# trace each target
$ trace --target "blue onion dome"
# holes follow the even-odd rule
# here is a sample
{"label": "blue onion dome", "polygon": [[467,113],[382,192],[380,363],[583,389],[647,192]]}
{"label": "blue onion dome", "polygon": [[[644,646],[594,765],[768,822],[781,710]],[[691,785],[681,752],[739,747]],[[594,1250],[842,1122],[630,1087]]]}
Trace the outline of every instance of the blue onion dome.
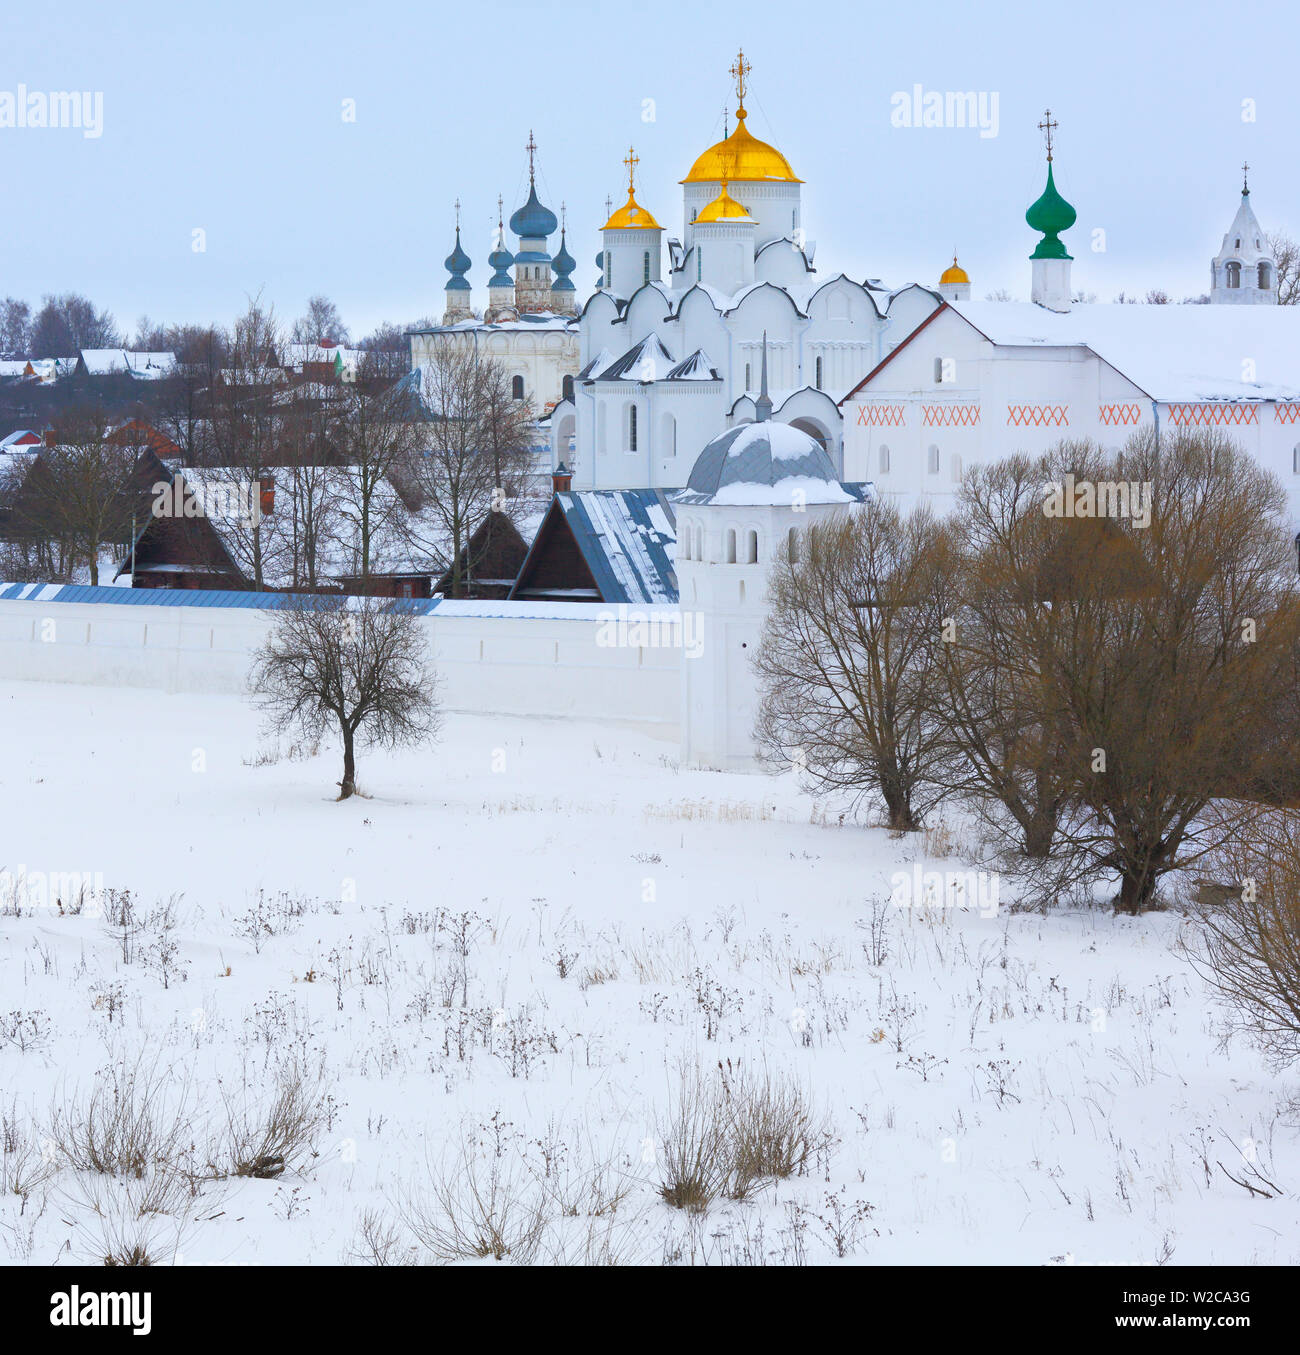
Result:
{"label": "blue onion dome", "polygon": [[502,235],[502,229],[499,224],[496,248],[488,255],[488,264],[494,271],[488,283],[489,288],[504,287],[513,288],[514,283],[507,271],[514,262],[514,258],[504,246]]}
{"label": "blue onion dome", "polygon": [[509,223],[511,231],[521,239],[545,239],[557,229],[558,221],[554,213],[540,203],[536,193],[535,184],[530,181],[530,192],[527,202],[512,215]]}
{"label": "blue onion dome", "polygon": [[562,233],[560,246],[552,261],[553,272],[561,278],[567,279],[577,266],[577,261],[567,252],[565,234]]}
{"label": "blue onion dome", "polygon": [[443,263],[450,276],[447,285],[447,290],[470,290],[470,285],[463,275],[470,269],[472,261],[462,248],[459,231],[457,227],[455,247]]}

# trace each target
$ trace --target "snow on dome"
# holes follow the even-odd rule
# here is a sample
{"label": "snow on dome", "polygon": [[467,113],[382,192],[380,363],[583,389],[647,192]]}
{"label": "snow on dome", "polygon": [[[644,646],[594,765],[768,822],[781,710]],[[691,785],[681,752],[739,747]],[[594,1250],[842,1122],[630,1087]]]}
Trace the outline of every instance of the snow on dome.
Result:
{"label": "snow on dome", "polygon": [[684,491],[678,497],[679,502],[696,503],[772,505],[789,502],[792,495],[798,493],[806,503],[850,503],[854,498],[841,487],[828,454],[815,439],[791,425],[765,420],[730,428],[707,443],[696,460]]}

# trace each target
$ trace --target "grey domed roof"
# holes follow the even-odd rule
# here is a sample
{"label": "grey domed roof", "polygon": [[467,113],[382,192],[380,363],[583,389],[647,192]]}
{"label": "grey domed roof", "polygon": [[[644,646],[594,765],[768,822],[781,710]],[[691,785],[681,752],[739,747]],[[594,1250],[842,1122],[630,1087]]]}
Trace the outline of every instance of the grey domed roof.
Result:
{"label": "grey domed roof", "polygon": [[813,437],[787,424],[762,420],[731,428],[709,440],[696,460],[685,488],[678,496],[678,502],[758,505],[787,503],[793,493],[800,492],[805,503],[846,503],[854,500],[839,482],[829,455]]}

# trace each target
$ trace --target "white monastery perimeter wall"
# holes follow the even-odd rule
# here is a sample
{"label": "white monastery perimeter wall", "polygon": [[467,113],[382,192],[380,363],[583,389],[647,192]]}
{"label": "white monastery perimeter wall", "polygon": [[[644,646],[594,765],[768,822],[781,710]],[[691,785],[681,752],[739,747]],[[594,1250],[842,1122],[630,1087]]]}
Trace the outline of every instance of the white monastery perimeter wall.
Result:
{"label": "white monastery perimeter wall", "polygon": [[[680,719],[682,649],[671,645],[637,644],[636,638],[655,638],[653,623],[646,633],[600,621],[615,611],[601,606],[445,602],[421,622],[428,627],[442,702],[447,711],[585,719],[620,723],[670,739],[677,738]],[[270,624],[267,614],[245,607],[58,602],[29,599],[0,601],[0,678],[180,692],[242,694],[251,657]],[[641,615],[664,623],[677,617],[677,608],[647,608]]]}

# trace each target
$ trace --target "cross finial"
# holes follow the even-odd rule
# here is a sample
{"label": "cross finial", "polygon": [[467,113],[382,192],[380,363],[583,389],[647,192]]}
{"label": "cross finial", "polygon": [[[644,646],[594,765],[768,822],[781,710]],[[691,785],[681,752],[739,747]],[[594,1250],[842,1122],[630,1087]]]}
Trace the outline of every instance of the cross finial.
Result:
{"label": "cross finial", "polygon": [[629,195],[631,196],[634,191],[634,183],[635,167],[639,162],[639,158],[635,154],[634,148],[629,147],[628,156],[624,158],[623,163],[628,167],[629,177]]}
{"label": "cross finial", "polygon": [[530,129],[529,140],[526,146],[529,155],[530,175],[530,186],[534,181],[534,158],[537,147],[534,138],[532,129]]}
{"label": "cross finial", "polygon": [[1060,123],[1052,120],[1050,108],[1045,110],[1044,121],[1038,124],[1038,129],[1044,133],[1045,138],[1048,162],[1052,162],[1053,134]]}
{"label": "cross finial", "polygon": [[608,194],[605,201],[605,206],[607,219],[612,213],[612,199]]}
{"label": "cross finial", "polygon": [[455,226],[457,234],[459,233],[460,223],[461,203],[458,197],[454,202],[455,216]]}
{"label": "cross finial", "polygon": [[562,201],[561,208],[561,213],[562,235],[567,231],[567,207],[566,203]]}
{"label": "cross finial", "polygon": [[738,53],[736,60],[729,69],[729,73],[735,78],[738,102],[738,117],[743,110],[743,101],[747,86],[747,77],[753,67],[745,59],[742,48]]}
{"label": "cross finial", "polygon": [[503,228],[503,197],[499,193],[498,198],[498,223],[499,233]]}
{"label": "cross finial", "polygon": [[725,101],[723,110],[724,116],[724,140],[728,139],[729,135],[729,106]]}
{"label": "cross finial", "polygon": [[1243,171],[1243,196],[1248,195],[1249,193],[1248,182],[1247,174],[1248,175],[1249,166],[1247,162],[1244,162],[1242,167]]}

